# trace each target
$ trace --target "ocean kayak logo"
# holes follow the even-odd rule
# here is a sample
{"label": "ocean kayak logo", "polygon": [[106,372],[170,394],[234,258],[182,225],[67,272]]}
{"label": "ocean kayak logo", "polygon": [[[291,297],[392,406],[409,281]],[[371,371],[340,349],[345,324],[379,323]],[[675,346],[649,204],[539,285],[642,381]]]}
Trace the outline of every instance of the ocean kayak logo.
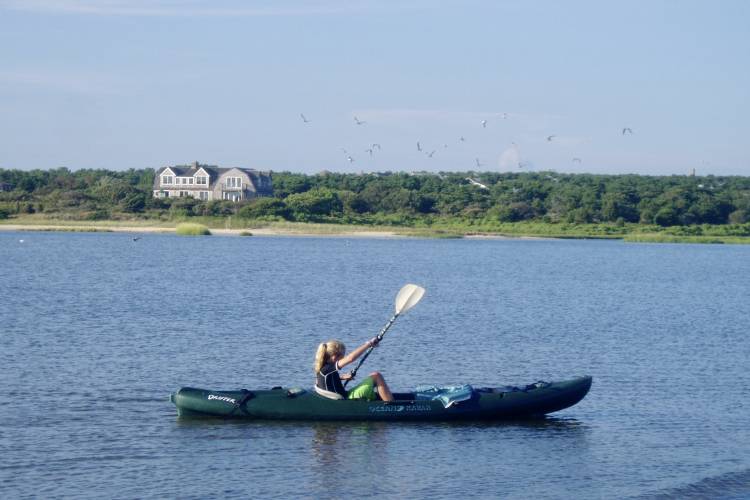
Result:
{"label": "ocean kayak logo", "polygon": [[376,406],[370,406],[368,410],[372,413],[393,413],[404,412],[427,411],[431,411],[431,406],[427,405],[380,405]]}
{"label": "ocean kayak logo", "polygon": [[207,399],[210,401],[213,400],[217,400],[226,402],[230,404],[236,404],[236,399],[225,396],[221,396],[212,394],[209,394]]}

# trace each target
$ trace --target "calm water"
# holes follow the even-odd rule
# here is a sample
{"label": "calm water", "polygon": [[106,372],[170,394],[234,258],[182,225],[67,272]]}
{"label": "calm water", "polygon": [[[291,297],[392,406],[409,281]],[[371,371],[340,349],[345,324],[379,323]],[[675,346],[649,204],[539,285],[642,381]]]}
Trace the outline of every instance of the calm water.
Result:
{"label": "calm water", "polygon": [[[127,234],[0,233],[0,497],[152,498],[257,497],[360,497],[649,498],[750,497],[750,373],[750,246],[645,245],[592,241],[322,239],[318,238],[185,238],[146,234],[137,243]],[[422,302],[397,322],[362,370],[380,369],[393,388],[406,389],[422,383],[517,384],[589,374],[595,377],[591,392],[579,405],[542,420],[488,424],[339,424],[178,421],[167,394],[184,385],[215,388],[263,388],[278,385],[312,385],[311,363],[317,343],[333,336],[353,347],[376,333],[391,315],[396,291],[408,281],[428,289]]]}

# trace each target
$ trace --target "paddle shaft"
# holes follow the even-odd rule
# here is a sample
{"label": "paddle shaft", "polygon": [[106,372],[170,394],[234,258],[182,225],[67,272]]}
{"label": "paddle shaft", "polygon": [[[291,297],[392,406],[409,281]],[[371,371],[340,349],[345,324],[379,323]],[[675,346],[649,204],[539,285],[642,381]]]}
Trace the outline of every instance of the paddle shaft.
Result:
{"label": "paddle shaft", "polygon": [[[370,347],[360,359],[358,363],[352,371],[350,372],[351,378],[345,381],[344,388],[355,377],[358,370],[363,363],[374,349],[376,345]],[[385,334],[399,316],[399,313],[395,313],[379,333],[376,338],[378,339],[378,343],[380,342]]]}

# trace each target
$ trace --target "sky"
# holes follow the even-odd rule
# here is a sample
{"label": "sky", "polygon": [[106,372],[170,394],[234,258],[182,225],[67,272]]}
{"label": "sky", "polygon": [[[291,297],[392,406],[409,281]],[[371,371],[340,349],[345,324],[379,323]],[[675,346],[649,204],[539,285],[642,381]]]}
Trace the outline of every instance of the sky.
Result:
{"label": "sky", "polygon": [[673,175],[750,175],[750,1],[633,0],[628,2],[488,0],[275,0],[0,0],[0,169],[156,168],[193,162],[299,173],[398,171],[551,171],[574,173]]}

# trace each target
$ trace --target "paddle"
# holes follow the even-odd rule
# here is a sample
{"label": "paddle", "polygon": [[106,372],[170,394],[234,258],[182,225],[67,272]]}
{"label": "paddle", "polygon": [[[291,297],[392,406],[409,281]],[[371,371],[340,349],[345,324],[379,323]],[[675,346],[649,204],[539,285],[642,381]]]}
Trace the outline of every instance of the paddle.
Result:
{"label": "paddle", "polygon": [[344,387],[356,376],[357,371],[370,354],[375,347],[382,339],[385,334],[400,315],[406,312],[416,305],[421,299],[425,293],[425,289],[413,284],[407,284],[398,292],[395,302],[395,313],[386,324],[377,336],[377,342],[367,350],[350,374],[351,378],[345,381]]}

